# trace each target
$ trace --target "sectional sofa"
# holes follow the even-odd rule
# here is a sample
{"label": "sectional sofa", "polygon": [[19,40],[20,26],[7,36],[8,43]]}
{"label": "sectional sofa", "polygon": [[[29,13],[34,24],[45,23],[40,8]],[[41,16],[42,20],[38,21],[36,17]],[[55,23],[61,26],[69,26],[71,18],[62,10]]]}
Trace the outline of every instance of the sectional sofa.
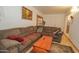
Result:
{"label": "sectional sofa", "polygon": [[[45,27],[39,26],[28,26],[30,27],[25,27],[15,28],[3,30],[0,30],[0,52],[7,52],[14,53],[12,52],[17,53],[17,52],[20,53],[25,52],[30,48],[31,48],[34,43],[35,42],[43,35],[48,35],[52,36],[52,33],[58,29],[57,27],[51,27],[43,26]],[[40,30],[40,28],[41,28],[41,29]]]}

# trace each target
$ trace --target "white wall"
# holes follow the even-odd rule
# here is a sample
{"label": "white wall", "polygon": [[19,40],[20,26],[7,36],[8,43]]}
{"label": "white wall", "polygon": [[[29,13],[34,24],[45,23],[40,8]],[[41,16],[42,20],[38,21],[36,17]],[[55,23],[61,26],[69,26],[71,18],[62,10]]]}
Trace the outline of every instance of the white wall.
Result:
{"label": "white wall", "polygon": [[79,12],[78,12],[72,16],[74,17],[73,22],[70,26],[69,37],[70,35],[71,40],[79,50]]}
{"label": "white wall", "polygon": [[[79,8],[78,11],[74,11],[67,15],[66,14],[65,27],[65,33],[71,40],[75,46],[79,49]],[[66,33],[66,30],[67,26],[66,28],[68,19],[70,20],[71,19],[67,17],[69,16],[73,16],[72,22],[71,20],[70,23],[69,33]]]}
{"label": "white wall", "polygon": [[21,6],[2,6],[4,7],[0,7],[0,30],[3,29],[13,28],[18,27],[25,27],[32,26],[36,25],[37,15],[37,14],[43,16],[42,14],[32,7],[28,6],[26,7],[31,10],[33,14],[32,19],[33,20],[23,20],[22,17],[22,10]]}
{"label": "white wall", "polygon": [[65,14],[52,14],[50,15],[45,15],[44,17],[45,23],[46,21],[45,26],[46,26],[59,27],[61,27],[63,31],[64,27],[65,20],[64,22],[65,17],[64,19]]}

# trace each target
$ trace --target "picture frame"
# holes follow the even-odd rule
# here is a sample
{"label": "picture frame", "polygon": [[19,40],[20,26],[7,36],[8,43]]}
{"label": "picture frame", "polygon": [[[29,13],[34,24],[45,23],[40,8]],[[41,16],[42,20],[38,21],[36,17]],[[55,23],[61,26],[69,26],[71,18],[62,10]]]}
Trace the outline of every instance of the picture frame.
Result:
{"label": "picture frame", "polygon": [[27,8],[23,6],[22,9],[22,19],[28,20],[32,20],[32,11]]}
{"label": "picture frame", "polygon": [[38,15],[37,16],[37,26],[42,26],[43,24],[43,17]]}

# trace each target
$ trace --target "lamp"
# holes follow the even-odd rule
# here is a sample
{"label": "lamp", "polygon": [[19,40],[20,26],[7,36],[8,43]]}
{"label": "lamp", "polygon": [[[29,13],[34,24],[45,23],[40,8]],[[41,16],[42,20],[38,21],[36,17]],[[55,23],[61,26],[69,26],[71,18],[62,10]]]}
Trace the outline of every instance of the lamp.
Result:
{"label": "lamp", "polygon": [[78,12],[79,10],[79,6],[73,6],[71,10],[71,12]]}

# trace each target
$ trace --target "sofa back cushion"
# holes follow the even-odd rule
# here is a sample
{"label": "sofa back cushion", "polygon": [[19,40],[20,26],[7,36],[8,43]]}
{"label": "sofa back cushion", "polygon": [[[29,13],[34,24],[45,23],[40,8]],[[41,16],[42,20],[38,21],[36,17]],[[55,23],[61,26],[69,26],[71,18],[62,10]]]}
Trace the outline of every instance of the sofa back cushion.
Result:
{"label": "sofa back cushion", "polygon": [[2,39],[8,37],[10,35],[21,35],[25,36],[29,34],[33,33],[37,30],[35,29],[36,27],[34,29],[34,26],[29,26],[31,27],[24,27],[11,29],[0,30],[0,39]]}
{"label": "sofa back cushion", "polygon": [[6,38],[8,39],[15,40],[19,42],[21,42],[25,40],[25,37],[20,35],[10,35]]}
{"label": "sofa back cushion", "polygon": [[33,26],[29,26],[31,27],[20,28],[21,35],[25,35],[23,36],[28,35],[30,34],[35,32],[34,31]]}
{"label": "sofa back cushion", "polygon": [[1,39],[8,37],[10,35],[19,35],[20,33],[20,32],[18,28],[16,29],[10,29],[4,30],[0,30]]}

